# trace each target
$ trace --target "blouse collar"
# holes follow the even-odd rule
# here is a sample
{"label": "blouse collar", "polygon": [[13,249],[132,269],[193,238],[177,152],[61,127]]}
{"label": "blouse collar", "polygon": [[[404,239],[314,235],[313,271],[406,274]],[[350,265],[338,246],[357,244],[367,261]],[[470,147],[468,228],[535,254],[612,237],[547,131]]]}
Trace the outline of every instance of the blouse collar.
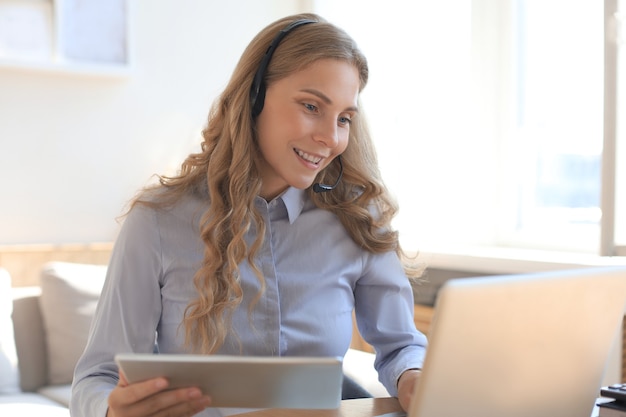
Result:
{"label": "blouse collar", "polygon": [[307,198],[306,190],[298,189],[293,187],[289,187],[280,197],[285,205],[287,211],[290,224],[293,224],[303,211]]}

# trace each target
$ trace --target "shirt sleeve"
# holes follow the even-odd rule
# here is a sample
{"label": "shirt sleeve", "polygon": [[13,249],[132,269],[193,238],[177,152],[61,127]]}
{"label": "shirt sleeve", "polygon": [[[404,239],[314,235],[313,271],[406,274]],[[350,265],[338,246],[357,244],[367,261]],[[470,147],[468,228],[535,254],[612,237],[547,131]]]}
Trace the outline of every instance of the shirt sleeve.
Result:
{"label": "shirt sleeve", "polygon": [[90,336],[83,354],[79,360],[75,369],[70,408],[72,417],[102,417],[106,416],[108,395],[118,382],[118,371],[114,359],[115,354],[125,352],[137,352],[150,353],[154,350],[156,330],[161,312],[160,288],[161,270],[161,256],[159,232],[155,210],[136,205],[127,216],[114,247],[108,269],[105,284],[91,325]]}
{"label": "shirt sleeve", "polygon": [[393,397],[397,395],[397,380],[406,369],[422,368],[427,345],[427,337],[416,329],[414,322],[414,299],[411,285],[395,252],[381,254],[368,254],[365,263],[364,275],[359,279],[355,288],[355,311],[358,327],[364,339],[373,346],[376,352],[375,367],[379,375],[379,379]]}

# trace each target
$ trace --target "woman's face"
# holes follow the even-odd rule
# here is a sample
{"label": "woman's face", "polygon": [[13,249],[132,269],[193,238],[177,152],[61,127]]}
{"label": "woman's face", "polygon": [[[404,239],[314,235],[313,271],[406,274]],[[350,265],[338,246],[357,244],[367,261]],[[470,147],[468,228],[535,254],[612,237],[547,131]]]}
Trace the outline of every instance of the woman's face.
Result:
{"label": "woman's face", "polygon": [[269,201],[277,196],[290,186],[301,189],[311,186],[317,174],[347,148],[351,121],[357,115],[357,102],[360,84],[357,68],[345,61],[330,59],[321,59],[303,69],[275,82],[268,86],[263,109],[257,119],[258,140],[262,156],[261,176],[262,180],[261,196]]}

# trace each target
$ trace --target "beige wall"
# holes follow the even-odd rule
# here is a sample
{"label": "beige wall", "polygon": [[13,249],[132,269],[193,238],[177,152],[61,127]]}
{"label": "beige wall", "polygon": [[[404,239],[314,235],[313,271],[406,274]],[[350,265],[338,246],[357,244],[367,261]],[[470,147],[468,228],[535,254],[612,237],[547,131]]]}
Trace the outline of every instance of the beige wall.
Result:
{"label": "beige wall", "polygon": [[199,143],[198,136],[211,102],[223,87],[244,47],[264,25],[282,16],[307,9],[310,1],[274,0],[245,0],[229,1],[207,0],[130,0],[130,30],[132,69],[128,77],[117,78],[75,75],[42,71],[27,71],[0,66],[0,245],[51,243],[57,244],[113,241],[118,228],[116,217],[121,214],[126,201],[155,174],[174,169],[183,157]]}

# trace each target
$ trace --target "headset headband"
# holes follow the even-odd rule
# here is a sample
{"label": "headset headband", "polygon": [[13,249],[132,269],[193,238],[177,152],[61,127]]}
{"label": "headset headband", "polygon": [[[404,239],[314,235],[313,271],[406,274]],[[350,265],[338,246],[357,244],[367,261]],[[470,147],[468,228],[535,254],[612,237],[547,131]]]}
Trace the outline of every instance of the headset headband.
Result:
{"label": "headset headband", "polygon": [[265,98],[266,88],[264,80],[269,63],[275,50],[284,37],[291,31],[300,26],[311,23],[316,23],[316,21],[307,19],[301,19],[293,22],[280,31],[270,44],[264,56],[254,77],[250,95],[252,110],[252,117],[255,118],[260,114],[263,108]]}

